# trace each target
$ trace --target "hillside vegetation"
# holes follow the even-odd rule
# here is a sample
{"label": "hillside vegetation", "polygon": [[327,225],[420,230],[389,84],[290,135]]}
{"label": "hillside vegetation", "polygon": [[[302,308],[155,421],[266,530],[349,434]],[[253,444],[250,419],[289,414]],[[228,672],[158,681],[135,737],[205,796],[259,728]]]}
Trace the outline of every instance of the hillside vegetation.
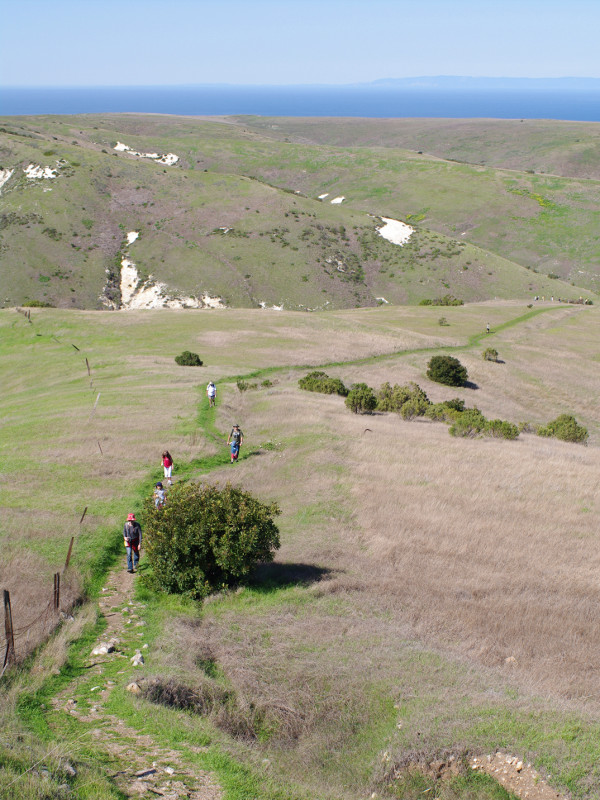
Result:
{"label": "hillside vegetation", "polygon": [[[508,800],[508,793],[472,770],[437,781],[437,766],[501,751],[534,766],[539,780],[567,797],[594,800],[600,790],[600,720],[593,666],[598,660],[596,478],[599,468],[598,378],[588,365],[598,359],[598,309],[574,306],[527,308],[524,303],[502,302],[443,308],[448,324],[440,327],[436,307],[380,307],[309,314],[252,310],[95,312],[31,309],[31,321],[14,310],[0,311],[3,439],[2,588],[10,588],[16,629],[23,632],[52,588],[52,573],[62,565],[71,534],[76,536],[69,591],[102,596],[125,576],[121,529],[126,512],[139,511],[160,473],[160,453],[167,447],[175,458],[175,479],[233,483],[280,508],[281,548],[274,563],[258,570],[249,584],[217,595],[201,607],[137,586],[136,613],[119,646],[128,657],[143,640],[149,645],[141,668],[118,656],[99,664],[88,655],[105,627],[135,611],[122,602],[105,601],[100,617],[88,604],[32,659],[29,671],[13,674],[3,688],[0,787],[5,798],[58,797],[65,758],[78,770],[68,781],[79,798],[119,798],[124,758],[117,744],[152,738],[171,758],[215,776],[225,798],[340,798],[436,796],[477,800]],[[433,403],[458,397],[487,416],[527,424],[517,440],[451,438],[445,425],[388,414],[352,415],[341,396],[302,391],[297,379],[317,368],[348,386],[419,383]],[[591,433],[588,447],[527,433],[563,413],[572,413]],[[448,388],[425,377],[430,358],[441,353],[456,355],[468,370],[469,386]],[[233,422],[241,423],[245,438],[240,464],[230,466],[225,440]],[[173,355],[186,349],[200,354],[204,367],[177,366]],[[216,410],[208,409],[204,387],[213,378],[219,389]],[[16,641],[22,655],[36,642],[22,633]],[[500,362],[483,360],[482,349],[497,347]],[[124,691],[134,678],[142,688],[141,696]]]}
{"label": "hillside vegetation", "polygon": [[[598,182],[592,179],[545,176],[503,167],[503,149],[489,136],[500,167],[480,166],[477,127],[463,142],[465,164],[441,158],[433,132],[417,152],[407,149],[419,131],[382,133],[383,141],[371,142],[368,125],[350,122],[341,134],[337,125],[282,121],[197,119],[144,115],[96,115],[72,117],[7,118],[0,121],[0,192],[1,306],[34,302],[72,308],[107,308],[161,306],[279,307],[310,311],[398,303],[409,304],[450,294],[466,301],[534,296],[576,299],[598,289]],[[381,216],[403,221],[415,230],[402,247],[380,236]],[[176,155],[178,160],[143,158],[116,147],[118,142],[141,154]],[[539,138],[551,133],[534,129],[531,147],[537,153]],[[561,146],[570,153],[577,144],[568,139]],[[513,137],[514,145],[529,153],[528,146]]]}

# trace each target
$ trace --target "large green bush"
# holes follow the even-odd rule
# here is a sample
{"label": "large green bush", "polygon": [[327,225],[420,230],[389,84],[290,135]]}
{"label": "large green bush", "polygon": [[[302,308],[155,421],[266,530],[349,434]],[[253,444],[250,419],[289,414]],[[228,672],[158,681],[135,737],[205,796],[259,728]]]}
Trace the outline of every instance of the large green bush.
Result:
{"label": "large green bush", "polygon": [[302,378],[298,381],[299,387],[304,390],[329,394],[337,394],[344,397],[348,396],[348,390],[340,379],[329,377],[324,371],[313,371]]}
{"label": "large green bush", "polygon": [[456,386],[461,386],[465,384],[468,378],[467,370],[456,358],[446,355],[438,355],[432,357],[429,362],[427,372],[427,376],[432,380],[445,385]]}
{"label": "large green bush", "polygon": [[279,532],[273,520],[281,511],[276,503],[264,504],[247,492],[228,484],[222,488],[192,483],[178,483],[170,491],[164,508],[156,509],[151,497],[146,501],[142,521],[146,554],[152,570],[147,582],[154,588],[172,593],[183,593],[195,599],[201,599],[216,590],[235,583],[246,577],[256,563],[273,561],[274,551],[280,547]]}
{"label": "large green bush", "polygon": [[539,427],[537,431],[539,436],[554,437],[564,441],[582,443],[586,444],[588,437],[588,432],[586,428],[578,424],[574,416],[566,414],[562,414],[545,426]]}
{"label": "large green bush", "polygon": [[366,383],[358,383],[352,387],[345,401],[346,406],[354,413],[370,413],[377,407],[377,399],[372,389]]}
{"label": "large green bush", "polygon": [[178,365],[189,366],[202,366],[203,363],[198,354],[187,351],[183,351],[181,354],[175,357],[175,361]]}
{"label": "large green bush", "polygon": [[400,385],[396,384],[392,387],[387,381],[380,388],[377,394],[377,409],[381,411],[391,411],[400,413],[403,406],[410,400],[423,401],[428,405],[429,401],[425,392],[415,383],[411,382],[406,385]]}

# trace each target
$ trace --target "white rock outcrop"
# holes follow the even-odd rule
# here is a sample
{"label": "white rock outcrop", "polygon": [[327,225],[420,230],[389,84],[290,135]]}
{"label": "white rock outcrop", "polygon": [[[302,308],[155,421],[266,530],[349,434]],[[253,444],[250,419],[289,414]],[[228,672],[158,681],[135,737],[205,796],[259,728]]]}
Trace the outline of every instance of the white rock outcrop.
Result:
{"label": "white rock outcrop", "polygon": [[120,288],[121,296],[121,309],[145,309],[168,308],[176,309],[193,308],[226,308],[222,298],[204,294],[200,298],[192,296],[173,296],[165,283],[155,281],[151,274],[144,282],[140,280],[136,264],[128,258],[123,258],[121,262]]}
{"label": "white rock outcrop", "polygon": [[152,159],[157,163],[163,164],[171,167],[179,161],[179,156],[172,153],[163,154],[155,153],[144,153],[136,151],[124,143],[117,142],[113,149],[120,152],[126,152],[131,155],[142,158]]}
{"label": "white rock outcrop", "polygon": [[381,236],[394,244],[401,246],[408,242],[411,236],[414,232],[414,228],[403,222],[389,218],[381,217],[383,225],[377,229]]}

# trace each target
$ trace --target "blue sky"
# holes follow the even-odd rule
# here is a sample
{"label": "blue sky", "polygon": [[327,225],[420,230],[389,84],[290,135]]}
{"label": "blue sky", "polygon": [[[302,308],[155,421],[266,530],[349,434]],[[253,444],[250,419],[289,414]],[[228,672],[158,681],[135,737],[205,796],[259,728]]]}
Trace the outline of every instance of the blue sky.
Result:
{"label": "blue sky", "polygon": [[600,0],[343,0],[116,0],[2,0],[2,46],[0,50],[0,84],[13,86],[108,85],[146,85],[203,83],[282,84],[316,83],[339,84],[424,75],[460,75],[518,77],[600,76],[598,33],[600,29]]}

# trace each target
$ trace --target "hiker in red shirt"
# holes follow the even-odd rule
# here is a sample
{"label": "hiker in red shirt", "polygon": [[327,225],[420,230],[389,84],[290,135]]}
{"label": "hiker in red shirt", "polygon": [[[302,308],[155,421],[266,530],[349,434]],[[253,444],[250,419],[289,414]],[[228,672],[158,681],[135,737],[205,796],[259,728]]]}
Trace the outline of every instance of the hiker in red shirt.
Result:
{"label": "hiker in red shirt", "polygon": [[164,470],[164,476],[168,483],[168,485],[172,485],[172,479],[171,481],[172,474],[173,460],[169,452],[170,451],[164,451],[162,455],[162,462]]}

